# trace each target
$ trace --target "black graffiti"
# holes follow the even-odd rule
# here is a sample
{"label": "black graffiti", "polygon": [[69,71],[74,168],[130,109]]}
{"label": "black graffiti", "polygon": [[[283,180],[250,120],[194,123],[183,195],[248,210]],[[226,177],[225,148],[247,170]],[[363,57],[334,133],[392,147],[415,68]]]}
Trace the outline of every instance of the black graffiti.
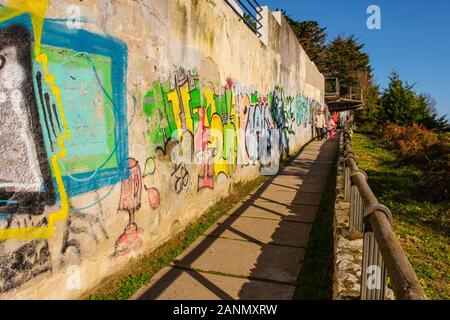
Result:
{"label": "black graffiti", "polygon": [[190,180],[190,176],[185,164],[179,163],[181,164],[174,164],[174,169],[172,173],[171,174],[172,177],[175,177],[175,190],[178,194],[179,193],[188,186]]}
{"label": "black graffiti", "polygon": [[[16,55],[16,59],[15,63],[19,64],[25,73],[25,79],[22,81],[20,89],[23,99],[23,108],[26,109],[25,115],[28,119],[28,123],[31,133],[32,142],[36,152],[38,163],[34,164],[38,166],[42,175],[43,191],[26,191],[16,187],[0,188],[0,208],[0,213],[9,213],[7,214],[21,213],[33,215],[42,214],[46,205],[52,205],[55,201],[55,193],[50,170],[47,152],[45,145],[33,83],[31,37],[29,30],[21,25],[13,25],[0,30],[0,51],[6,50],[11,47],[15,48]],[[1,63],[0,71],[4,71],[5,66],[10,62],[8,56],[3,55],[0,59]],[[1,174],[3,170],[9,169],[0,165],[0,181],[14,183],[14,181],[2,180]],[[6,139],[5,144],[11,143],[7,135],[3,135],[1,139]],[[8,101],[1,107],[11,108]]]}
{"label": "black graffiti", "polygon": [[9,254],[0,256],[0,293],[3,293],[20,286],[26,282],[40,274],[51,271],[51,260],[48,242],[44,239],[37,239],[27,243],[16,250]]}
{"label": "black graffiti", "polygon": [[[75,254],[77,260],[81,260],[81,257],[85,248],[88,247],[92,249],[93,245],[99,246],[100,240],[109,239],[109,237],[103,225],[101,217],[98,215],[76,211],[71,213],[70,217],[66,222],[66,227],[63,239],[63,244],[61,250],[61,254],[63,257],[62,264],[71,262],[75,262],[70,260],[69,254]],[[82,241],[86,236],[90,241]]]}
{"label": "black graffiti", "polygon": [[0,68],[1,70],[4,66],[6,62],[6,59],[4,55],[0,55],[1,65],[0,63]]}
{"label": "black graffiti", "polygon": [[[46,92],[43,91],[42,80],[42,75],[39,70],[36,74],[36,80],[41,108],[42,110],[47,133],[52,151],[54,151],[53,141],[51,133],[52,132],[55,139],[61,131],[61,127],[57,110],[55,104],[50,102],[50,95]],[[58,127],[59,132],[58,133],[55,127],[55,121]],[[49,131],[51,126],[51,132]]]}

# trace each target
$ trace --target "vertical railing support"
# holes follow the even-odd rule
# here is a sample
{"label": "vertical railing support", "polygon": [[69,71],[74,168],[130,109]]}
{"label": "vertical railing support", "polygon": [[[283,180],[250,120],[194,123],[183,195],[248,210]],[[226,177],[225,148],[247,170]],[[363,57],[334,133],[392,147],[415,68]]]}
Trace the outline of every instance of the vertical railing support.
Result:
{"label": "vertical railing support", "polygon": [[361,300],[384,300],[385,298],[387,277],[386,268],[383,259],[373,232],[367,230],[364,234],[363,247],[363,264],[361,278],[362,276],[361,293]]}
{"label": "vertical railing support", "polygon": [[362,198],[356,185],[352,185],[350,193],[350,209],[349,226],[349,230],[351,231],[364,232],[363,219],[364,206]]}
{"label": "vertical railing support", "polygon": [[349,168],[346,166],[344,170],[344,201],[350,201],[351,182],[350,172],[351,172],[350,168]]}

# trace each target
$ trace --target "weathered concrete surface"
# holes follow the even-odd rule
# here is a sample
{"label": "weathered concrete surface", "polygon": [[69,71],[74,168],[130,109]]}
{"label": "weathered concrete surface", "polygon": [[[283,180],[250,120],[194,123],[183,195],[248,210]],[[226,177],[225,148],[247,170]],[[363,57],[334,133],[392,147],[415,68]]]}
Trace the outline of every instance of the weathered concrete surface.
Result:
{"label": "weathered concrete surface", "polygon": [[[150,283],[139,290],[131,299],[292,299],[297,279],[307,248],[310,233],[321,195],[337,150],[337,142],[320,142],[314,141],[305,148],[305,152],[319,160],[313,160],[309,164],[310,169],[304,170],[303,153],[281,170],[281,174],[268,181],[210,228],[173,262],[172,267],[163,269],[152,279]],[[302,191],[308,184],[303,181],[307,178],[316,181],[307,193]]]}
{"label": "weathered concrete surface", "polygon": [[307,223],[311,223],[314,221],[318,206],[300,205],[286,205],[269,202],[262,200],[256,200],[252,201],[248,208],[241,212],[230,212],[229,214],[245,217],[259,218],[301,222]]}
{"label": "weathered concrete surface", "polygon": [[204,237],[202,236],[185,252],[174,261],[174,265],[186,268],[192,268],[208,272],[229,274],[242,277],[250,277],[294,284],[300,269],[300,265],[304,257],[305,249],[274,245],[269,244],[263,245],[248,241],[242,241],[211,237]]}
{"label": "weathered concrete surface", "polygon": [[213,236],[239,240],[245,240],[268,244],[268,243],[305,248],[307,244],[308,236],[312,226],[311,224],[288,221],[283,221],[251,218],[247,217],[240,217],[232,222],[226,221],[230,218],[226,216],[204,234],[209,236]]}
{"label": "weathered concrete surface", "polygon": [[[189,293],[189,300],[233,300],[241,299],[248,300],[287,300],[292,298],[295,288],[294,286],[247,279],[213,274],[191,270],[172,268],[163,268],[151,281],[157,283],[150,291],[146,286],[142,288],[134,295],[140,299],[151,300],[155,299],[162,300],[185,300]],[[244,294],[240,290],[251,282],[253,290],[247,290]],[[168,274],[173,275],[173,278],[163,278]]]}
{"label": "weathered concrete surface", "polygon": [[[259,149],[264,137],[272,140],[267,154],[279,159],[279,153],[293,155],[310,140],[314,131],[313,114],[324,105],[324,77],[309,58],[283,16],[263,8],[262,40],[249,29],[224,0],[78,0],[20,1],[0,0],[0,163],[0,189],[9,191],[0,193],[0,299],[73,299],[83,295],[107,276],[125,267],[132,258],[156,248],[228,194],[234,183],[253,180],[261,173]],[[293,205],[279,210],[273,202],[264,205],[289,216],[300,207]],[[274,129],[281,133],[280,139],[262,133]],[[300,218],[311,222],[313,214],[309,212]],[[313,160],[317,146],[308,150]],[[302,174],[315,167],[307,164]],[[320,192],[313,188],[304,192]]]}

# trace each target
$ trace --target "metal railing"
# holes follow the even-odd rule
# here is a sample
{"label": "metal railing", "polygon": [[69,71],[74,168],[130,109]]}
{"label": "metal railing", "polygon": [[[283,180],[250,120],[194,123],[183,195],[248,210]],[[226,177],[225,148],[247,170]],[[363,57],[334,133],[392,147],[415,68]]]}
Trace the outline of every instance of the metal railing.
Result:
{"label": "metal railing", "polygon": [[261,37],[261,33],[259,31],[262,26],[261,19],[262,21],[261,7],[256,0],[224,0],[242,20],[258,37]]}
{"label": "metal railing", "polygon": [[337,77],[329,77],[325,78],[325,90],[326,94],[340,95],[340,86],[339,81]]}
{"label": "metal railing", "polygon": [[351,143],[351,131],[348,124],[344,130],[344,151],[345,179],[344,200],[350,202],[350,230],[364,233],[362,278],[361,291],[361,300],[383,300],[385,296],[387,275],[389,275],[396,300],[426,300],[427,298],[391,227],[392,217],[390,210],[385,206],[379,203],[367,182],[367,174],[358,167]]}
{"label": "metal railing", "polygon": [[341,84],[337,77],[326,77],[325,80],[325,91],[326,95],[338,96],[342,99],[346,99],[350,100],[361,101],[363,100],[363,92],[361,88],[357,86],[349,86]]}
{"label": "metal railing", "polygon": [[352,86],[340,85],[340,94],[342,99],[346,99],[350,100],[361,101],[363,100],[363,92],[361,88],[360,87]]}

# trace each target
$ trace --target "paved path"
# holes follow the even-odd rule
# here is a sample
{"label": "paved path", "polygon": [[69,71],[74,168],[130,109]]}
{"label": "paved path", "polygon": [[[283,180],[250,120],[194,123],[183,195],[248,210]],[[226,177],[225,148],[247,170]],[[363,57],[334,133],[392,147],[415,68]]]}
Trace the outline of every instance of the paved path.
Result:
{"label": "paved path", "polygon": [[270,179],[243,201],[239,203],[198,239],[183,253],[174,260],[170,267],[164,268],[152,278],[151,283],[139,290],[131,299],[187,299],[191,300],[228,299],[293,299],[295,284],[304,258],[309,236],[328,175],[334,163],[338,142],[338,135],[333,142],[314,141],[308,145],[298,157],[280,171],[278,175]]}

